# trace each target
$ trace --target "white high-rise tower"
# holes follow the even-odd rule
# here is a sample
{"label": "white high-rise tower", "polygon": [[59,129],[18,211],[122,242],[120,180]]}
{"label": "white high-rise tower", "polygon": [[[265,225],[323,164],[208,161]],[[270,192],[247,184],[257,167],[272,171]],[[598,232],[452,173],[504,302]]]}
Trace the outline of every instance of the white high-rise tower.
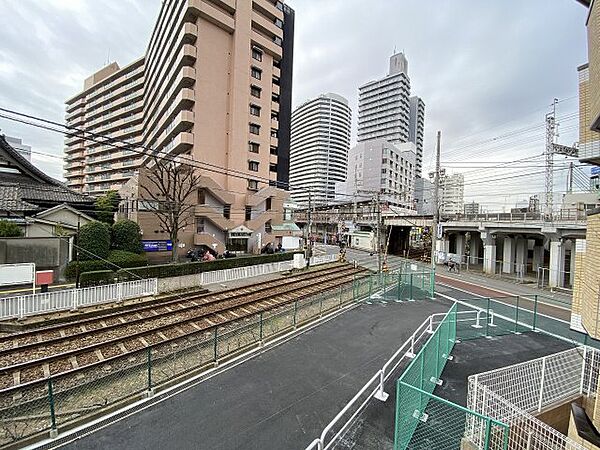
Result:
{"label": "white high-rise tower", "polygon": [[327,93],[308,101],[301,105],[292,113],[291,128],[290,161],[290,171],[289,178],[291,195],[294,200],[303,205],[307,205],[310,191],[314,205],[325,204],[335,198],[335,183],[345,181],[350,143],[351,112],[347,99],[337,94]]}

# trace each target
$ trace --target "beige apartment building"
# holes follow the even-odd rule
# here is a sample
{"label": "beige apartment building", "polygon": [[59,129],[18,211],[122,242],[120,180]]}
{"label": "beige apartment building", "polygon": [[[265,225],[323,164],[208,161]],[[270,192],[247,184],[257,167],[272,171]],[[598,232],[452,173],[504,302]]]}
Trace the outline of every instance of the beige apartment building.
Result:
{"label": "beige apartment building", "polygon": [[[579,138],[579,159],[584,162],[600,166],[600,2],[596,0],[577,0],[589,9],[586,23],[588,38],[588,63],[578,67],[579,83],[579,113],[580,117]],[[577,240],[575,256],[576,259],[571,319],[571,327],[587,333],[594,339],[600,339],[600,272],[598,268],[600,264],[600,209],[588,212],[586,236],[586,240]]]}
{"label": "beige apartment building", "polygon": [[[143,200],[140,189],[132,184],[143,182],[145,166],[152,163],[152,155],[171,158],[196,166],[202,181],[197,193],[194,226],[186,228],[183,240],[185,251],[194,245],[206,244],[222,250],[226,247],[250,251],[278,237],[273,231],[283,224],[283,201],[287,196],[288,181],[294,18],[294,11],[278,0],[163,0],[145,56],[122,68],[113,62],[85,80],[83,91],[66,101],[67,125],[77,129],[65,141],[66,164],[65,176],[70,187],[91,194],[120,189],[123,197],[123,211],[142,225],[145,240],[166,240],[165,236],[152,212],[138,209]],[[246,249],[240,243],[240,235],[246,242]]]}

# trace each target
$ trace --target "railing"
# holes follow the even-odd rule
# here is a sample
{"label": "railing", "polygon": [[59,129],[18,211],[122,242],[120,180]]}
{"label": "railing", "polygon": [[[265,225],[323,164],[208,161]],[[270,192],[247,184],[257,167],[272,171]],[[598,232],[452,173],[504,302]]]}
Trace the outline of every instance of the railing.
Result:
{"label": "railing", "polygon": [[439,325],[441,319],[446,316],[446,312],[429,316],[402,345],[371,378],[322,431],[320,437],[315,439],[305,450],[313,449],[324,450],[333,448],[345,434],[356,418],[368,405],[373,398],[382,401],[386,401],[389,395],[385,390],[385,384],[401,364],[414,358],[417,347],[432,336],[435,325]]}
{"label": "railing", "polygon": [[[184,380],[191,373],[203,371],[215,366],[227,359],[262,346],[269,342],[294,331],[299,327],[330,314],[334,314],[346,307],[364,300],[369,293],[370,279],[379,277],[373,276],[360,278],[327,291],[311,295],[279,308],[250,315],[233,324],[227,323],[180,337],[170,339],[125,355],[109,356],[98,362],[38,381],[0,390],[0,446],[17,443],[43,432],[50,432],[53,436],[61,429],[92,416],[97,416],[128,401],[132,402],[153,395],[157,389],[170,384],[176,379]],[[383,381],[387,380],[401,361],[408,357],[405,352],[414,352],[414,348],[428,336],[438,314],[425,321],[413,335],[383,368]],[[384,392],[380,385],[382,378],[378,371],[373,386],[373,395]]]}
{"label": "railing", "polygon": [[127,299],[153,295],[157,295],[157,279],[153,278],[85,288],[64,290],[2,298],[0,298],[0,319],[21,318],[28,316],[66,310],[75,310],[81,307],[113,302],[119,302]]}
{"label": "railing", "polygon": [[447,218],[451,221],[459,221],[508,222],[518,222],[520,223],[533,221],[542,222],[584,222],[587,220],[586,211],[572,210],[561,210],[553,212],[551,217],[539,212],[507,213],[492,213],[470,214],[462,214],[448,215]]}
{"label": "railing", "polygon": [[203,285],[208,284],[221,283],[254,277],[279,272],[290,270],[293,268],[293,261],[283,261],[281,262],[271,263],[249,266],[205,272],[201,272],[199,275],[199,284]]}

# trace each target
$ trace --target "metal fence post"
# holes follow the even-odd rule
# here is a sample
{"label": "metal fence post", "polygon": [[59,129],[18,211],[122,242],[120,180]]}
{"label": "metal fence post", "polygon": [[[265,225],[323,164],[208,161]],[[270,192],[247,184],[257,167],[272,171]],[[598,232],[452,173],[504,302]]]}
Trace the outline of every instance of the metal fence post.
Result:
{"label": "metal fence post", "polygon": [[215,327],[214,332],[214,337],[213,335],[214,342],[214,346],[213,350],[214,356],[214,360],[215,366],[218,362],[218,327]]}
{"label": "metal fence post", "polygon": [[123,298],[122,287],[123,289],[123,284],[121,283],[117,283],[117,303],[118,303],[122,302]]}
{"label": "metal fence post", "polygon": [[580,383],[580,388],[579,390],[580,396],[583,392],[583,388],[585,373],[587,354],[587,346],[584,346],[583,359],[582,363],[582,367]]}
{"label": "metal fence post", "polygon": [[397,293],[396,297],[397,301],[399,301],[401,300],[400,295],[401,297],[401,276],[402,276],[400,272],[398,275],[397,289]]}
{"label": "metal fence post", "polygon": [[343,300],[343,286],[340,286],[339,304],[340,309],[341,308]]}
{"label": "metal fence post", "polygon": [[413,294],[413,275],[411,272],[410,276],[410,280],[409,295],[409,301],[414,301]]}
{"label": "metal fence post", "polygon": [[543,401],[543,394],[545,377],[546,359],[548,357],[543,357],[542,360],[542,369],[540,387],[540,391],[538,405],[538,412],[541,412]]}
{"label": "metal fence post", "polygon": [[293,324],[293,328],[296,329],[297,321],[297,301],[295,301],[294,304]]}
{"label": "metal fence post", "polygon": [[488,416],[488,418],[486,418],[485,432],[485,437],[484,450],[489,450],[491,429],[491,420]]}
{"label": "metal fence post", "polygon": [[372,281],[373,276],[371,275],[369,278],[369,300],[371,299],[372,293],[372,289],[373,279]]}
{"label": "metal fence post", "polygon": [[152,347],[148,345],[147,350],[147,376],[148,388],[148,392],[151,396],[152,390],[153,392],[152,379]]}
{"label": "metal fence post", "polygon": [[487,300],[487,304],[486,319],[486,336],[488,336],[489,326],[490,305],[490,303],[491,300],[488,296]]}
{"label": "metal fence post", "polygon": [[263,312],[260,312],[259,317],[259,342],[262,347],[263,344]]}
{"label": "metal fence post", "polygon": [[52,378],[48,378],[48,398],[50,410],[51,425],[51,429],[50,433],[51,437],[55,437],[57,434],[56,417],[55,410],[55,406],[53,390],[53,385]]}
{"label": "metal fence post", "polygon": [[326,294],[322,294],[320,295],[319,306],[319,317],[322,317],[323,309],[323,296]]}
{"label": "metal fence post", "polygon": [[518,332],[518,325],[519,307],[519,302],[520,296],[517,295],[516,298],[516,302],[515,321],[515,333]]}
{"label": "metal fence post", "polygon": [[536,330],[537,314],[537,310],[538,296],[536,293],[534,296],[534,303],[533,322],[532,327],[534,332]]}

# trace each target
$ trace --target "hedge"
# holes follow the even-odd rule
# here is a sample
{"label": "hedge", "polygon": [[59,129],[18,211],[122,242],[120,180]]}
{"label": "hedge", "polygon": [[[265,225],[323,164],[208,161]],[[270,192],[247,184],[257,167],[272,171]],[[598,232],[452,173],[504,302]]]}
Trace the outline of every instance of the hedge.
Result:
{"label": "hedge", "polygon": [[127,219],[123,219],[114,223],[112,227],[112,245],[114,249],[135,253],[139,254],[143,252],[143,248],[141,240],[140,227],[136,222]]}
{"label": "hedge", "polygon": [[217,270],[276,262],[292,260],[294,254],[299,252],[288,252],[266,255],[220,259],[208,262],[194,262],[178,264],[172,264],[156,265],[118,270],[117,274],[119,281],[126,281],[135,280],[140,278],[159,278],[188,275]]}
{"label": "hedge", "polygon": [[90,271],[81,273],[80,278],[80,287],[87,287],[100,285],[109,284],[114,282],[115,274],[112,270],[98,270],[96,271]]}
{"label": "hedge", "polygon": [[[112,250],[109,254],[107,259],[109,262],[101,260],[95,260],[79,261],[79,271],[81,275],[84,272],[108,270],[113,271],[122,268],[134,267],[138,268],[146,264],[147,262],[146,256],[120,250]],[[78,261],[71,261],[67,266],[65,272],[65,277],[70,281],[74,281],[76,278]]]}

